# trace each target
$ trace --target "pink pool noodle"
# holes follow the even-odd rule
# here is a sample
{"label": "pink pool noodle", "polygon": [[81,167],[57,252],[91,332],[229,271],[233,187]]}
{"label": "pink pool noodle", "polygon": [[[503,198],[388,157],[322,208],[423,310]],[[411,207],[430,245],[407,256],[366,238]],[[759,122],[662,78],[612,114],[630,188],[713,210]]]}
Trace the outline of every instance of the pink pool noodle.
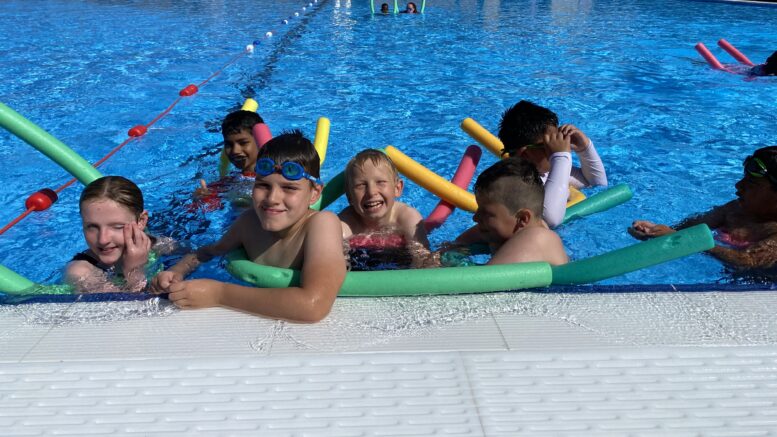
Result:
{"label": "pink pool noodle", "polygon": [[[470,145],[465,152],[459,165],[451,181],[455,185],[466,190],[473,176],[482,154],[482,150],[477,145]],[[447,201],[441,200],[434,209],[424,221],[425,227],[428,232],[440,226],[453,211],[455,207]]]}
{"label": "pink pool noodle", "polygon": [[722,70],[727,71],[727,70],[712,54],[706,47],[703,43],[699,42],[695,46],[696,49],[705,59],[713,68]]}
{"label": "pink pool noodle", "polygon": [[256,142],[259,149],[261,149],[266,142],[273,138],[273,137],[269,128],[265,123],[258,123],[253,126],[252,131]]}
{"label": "pink pool noodle", "polygon": [[749,60],[746,56],[739,51],[732,45],[724,39],[720,39],[717,44],[727,52],[740,63],[746,65],[753,67],[754,63]]}

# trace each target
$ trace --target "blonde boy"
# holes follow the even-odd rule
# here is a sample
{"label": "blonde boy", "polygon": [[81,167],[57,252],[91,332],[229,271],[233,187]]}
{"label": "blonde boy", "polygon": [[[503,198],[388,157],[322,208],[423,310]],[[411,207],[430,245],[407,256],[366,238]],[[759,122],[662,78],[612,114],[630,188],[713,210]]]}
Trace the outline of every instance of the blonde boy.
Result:
{"label": "blonde boy", "polygon": [[345,171],[345,191],[350,204],[339,215],[342,225],[343,238],[348,238],[354,235],[388,231],[403,239],[402,246],[419,242],[427,250],[429,245],[421,214],[414,208],[395,200],[402,194],[403,182],[399,177],[395,166],[383,152],[373,149],[366,149],[356,155],[347,165]]}
{"label": "blonde boy", "polygon": [[542,261],[555,265],[565,264],[569,261],[561,240],[557,234],[548,228],[542,219],[544,188],[536,168],[529,162],[518,157],[513,157],[497,162],[479,175],[474,188],[478,207],[473,219],[477,224],[477,229],[490,246],[493,255],[488,264],[501,264]]}
{"label": "blonde boy", "polygon": [[[161,273],[152,280],[152,291],[169,293],[169,299],[182,308],[197,308],[224,306],[259,315],[299,322],[316,322],[324,318],[329,312],[344,280],[346,269],[340,223],[334,214],[327,212],[317,212],[308,208],[320,197],[322,186],[318,179],[320,162],[317,153],[309,140],[297,130],[276,137],[267,143],[260,152],[256,165],[256,178],[252,193],[252,209],[244,212],[219,241],[185,257],[169,270]],[[241,247],[246,251],[248,258],[259,264],[286,268],[301,269],[300,286],[281,289],[263,289],[206,279],[182,280],[202,263]]]}

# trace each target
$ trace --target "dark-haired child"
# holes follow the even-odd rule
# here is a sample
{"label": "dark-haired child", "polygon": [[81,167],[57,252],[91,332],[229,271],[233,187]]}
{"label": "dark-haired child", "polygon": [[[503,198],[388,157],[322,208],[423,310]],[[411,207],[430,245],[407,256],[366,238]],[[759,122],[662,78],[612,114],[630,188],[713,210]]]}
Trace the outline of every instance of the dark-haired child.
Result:
{"label": "dark-haired child", "polygon": [[749,74],[751,76],[773,76],[777,75],[777,50],[769,56],[764,64],[754,66],[750,69]]}
{"label": "dark-haired child", "polygon": [[[171,300],[181,308],[227,307],[273,318],[302,322],[314,322],[323,319],[329,312],[344,280],[346,270],[340,221],[332,212],[318,212],[309,208],[321,195],[322,185],[319,179],[320,160],[313,144],[297,130],[280,135],[267,142],[258,154],[255,183],[252,192],[253,208],[243,213],[218,242],[201,248],[195,253],[188,255],[170,269],[157,275],[152,282],[152,289],[157,292],[168,292]],[[300,286],[280,289],[251,287],[205,279],[183,281],[184,277],[193,271],[202,263],[241,247],[245,250],[249,259],[259,264],[301,270]]]}
{"label": "dark-haired child", "polygon": [[[258,144],[253,132],[254,126],[264,123],[262,117],[254,111],[238,110],[228,114],[222,122],[221,128],[224,144],[223,154],[233,166],[240,171],[239,176],[225,178],[208,186],[204,180],[200,181],[201,186],[196,189],[194,193],[195,198],[208,200],[209,210],[220,205],[217,198],[218,194],[233,190],[236,183],[242,179],[253,179],[255,175],[254,170],[258,154],[262,144]],[[234,197],[240,197],[239,193]]]}
{"label": "dark-haired child", "polygon": [[769,268],[777,265],[777,146],[769,146],[757,150],[744,160],[744,175],[735,185],[737,199],[712,209],[708,212],[690,217],[673,227],[642,220],[635,221],[628,232],[637,239],[646,239],[666,235],[688,227],[703,223],[715,231],[715,237],[718,243],[709,253],[724,262],[740,268]]}
{"label": "dark-haired child", "polygon": [[[592,142],[580,129],[570,124],[559,125],[558,117],[553,111],[525,100],[521,100],[502,114],[498,135],[504,146],[503,153],[512,156],[520,156],[534,165],[545,185],[545,193],[543,218],[552,229],[562,223],[566,210],[570,185],[578,189],[593,186],[606,186],[608,182],[604,166]],[[580,168],[572,166],[572,149],[577,154],[581,164]]]}

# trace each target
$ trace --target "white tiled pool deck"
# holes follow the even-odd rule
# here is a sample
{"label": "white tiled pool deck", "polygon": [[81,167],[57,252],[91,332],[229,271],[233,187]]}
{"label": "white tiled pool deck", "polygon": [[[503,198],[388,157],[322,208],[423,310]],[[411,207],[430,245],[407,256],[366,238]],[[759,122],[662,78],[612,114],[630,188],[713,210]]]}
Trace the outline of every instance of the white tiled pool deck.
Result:
{"label": "white tiled pool deck", "polygon": [[0,307],[0,435],[82,435],[447,436],[585,435],[736,436],[777,435],[777,293],[771,292],[585,294],[505,293],[479,296],[387,299],[339,299],[329,319],[317,325],[292,325],[221,309],[181,312],[164,301],[39,304]]}

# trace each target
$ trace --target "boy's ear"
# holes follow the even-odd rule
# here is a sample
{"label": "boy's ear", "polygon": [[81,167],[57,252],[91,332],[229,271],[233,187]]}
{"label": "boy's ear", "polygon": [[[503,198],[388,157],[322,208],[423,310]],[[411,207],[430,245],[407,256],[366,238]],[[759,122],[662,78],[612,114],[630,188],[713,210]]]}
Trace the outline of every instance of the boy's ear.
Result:
{"label": "boy's ear", "polygon": [[395,185],[395,197],[400,197],[402,193],[404,186],[404,182],[402,178],[398,177],[397,178]]}
{"label": "boy's ear", "polygon": [[139,216],[137,222],[141,230],[144,230],[148,222],[148,218],[149,216],[147,210],[144,210]]}
{"label": "boy's ear", "polygon": [[516,223],[514,230],[514,233],[518,231],[530,223],[533,217],[533,213],[528,209],[522,208],[515,213]]}
{"label": "boy's ear", "polygon": [[315,184],[314,183],[311,191],[311,195],[310,199],[309,206],[311,206],[316,203],[319,199],[321,195],[323,189],[323,185]]}

